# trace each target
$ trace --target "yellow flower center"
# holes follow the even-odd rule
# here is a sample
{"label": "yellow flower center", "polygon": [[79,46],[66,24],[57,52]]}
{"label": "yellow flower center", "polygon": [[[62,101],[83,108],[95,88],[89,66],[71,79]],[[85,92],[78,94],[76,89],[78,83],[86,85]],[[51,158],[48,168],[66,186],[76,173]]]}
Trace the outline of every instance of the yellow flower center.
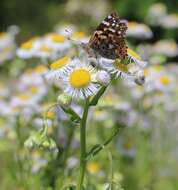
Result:
{"label": "yellow flower center", "polygon": [[35,70],[36,73],[41,74],[47,71],[48,70],[46,66],[42,65],[40,65],[36,67]]}
{"label": "yellow flower center", "polygon": [[40,49],[41,51],[45,52],[49,52],[50,50],[50,48],[46,45],[42,45]]}
{"label": "yellow flower center", "polygon": [[0,32],[0,38],[2,38],[7,34],[5,32]]}
{"label": "yellow flower center", "polygon": [[128,28],[134,28],[139,24],[136,22],[129,22],[128,24]]}
{"label": "yellow flower center", "polygon": [[145,77],[149,76],[150,72],[149,69],[145,69],[144,71],[144,75]]}
{"label": "yellow flower center", "polygon": [[33,40],[30,40],[26,42],[21,45],[21,48],[26,49],[32,49],[33,47]]}
{"label": "yellow flower center", "polygon": [[92,174],[94,174],[100,171],[100,167],[99,164],[98,164],[94,162],[90,162],[92,163],[88,163],[87,166],[87,170]]}
{"label": "yellow flower center", "polygon": [[29,89],[31,93],[35,94],[39,91],[38,87],[34,86],[30,86],[32,87],[29,87]]}
{"label": "yellow flower center", "polygon": [[46,118],[53,119],[54,119],[55,115],[55,113],[51,111],[48,111],[46,116],[48,117]]}
{"label": "yellow flower center", "polygon": [[50,68],[55,70],[61,68],[67,64],[68,64],[69,60],[69,58],[65,56],[65,57],[62,58],[56,61],[50,65]]}
{"label": "yellow flower center", "polygon": [[81,88],[86,86],[90,83],[91,79],[91,77],[89,71],[88,71],[85,69],[76,69],[78,70],[74,70],[70,75],[70,79],[69,79],[71,86],[73,86],[75,88]]}
{"label": "yellow flower center", "polygon": [[171,81],[169,77],[167,76],[163,76],[159,78],[160,83],[166,86],[170,84]]}
{"label": "yellow flower center", "polygon": [[82,32],[74,32],[72,36],[72,38],[80,39],[85,37],[85,34]]}
{"label": "yellow flower center", "polygon": [[156,65],[152,68],[156,69],[154,70],[160,72],[162,70],[162,66],[160,65]]}
{"label": "yellow flower center", "polygon": [[117,59],[114,63],[115,68],[119,70],[124,72],[128,72],[128,65],[122,63],[117,61]]}
{"label": "yellow flower center", "polygon": [[52,40],[57,43],[63,43],[65,41],[65,37],[61,35],[57,34],[52,34],[51,37]]}
{"label": "yellow flower center", "polygon": [[141,57],[134,51],[129,48],[128,48],[127,52],[129,56],[130,55],[132,57],[137,58],[135,59],[141,60]]}
{"label": "yellow flower center", "polygon": [[23,101],[25,101],[29,100],[30,97],[26,95],[19,95],[18,98]]}

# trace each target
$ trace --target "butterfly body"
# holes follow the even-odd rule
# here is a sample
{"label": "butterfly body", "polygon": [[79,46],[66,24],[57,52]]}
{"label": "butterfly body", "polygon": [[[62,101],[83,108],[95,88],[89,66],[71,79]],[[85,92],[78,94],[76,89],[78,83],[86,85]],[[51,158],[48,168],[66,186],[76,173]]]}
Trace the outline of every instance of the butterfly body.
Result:
{"label": "butterfly body", "polygon": [[88,45],[87,43],[88,48],[87,46],[88,51],[90,51],[89,48],[90,48],[96,53],[94,54],[98,54],[103,57],[110,59],[114,59],[118,58],[121,59],[125,59],[127,56],[127,48],[125,40],[126,33],[127,27],[127,21],[123,20],[122,20],[114,13],[112,13],[112,14],[106,17],[100,24],[96,29],[94,33],[90,39]]}

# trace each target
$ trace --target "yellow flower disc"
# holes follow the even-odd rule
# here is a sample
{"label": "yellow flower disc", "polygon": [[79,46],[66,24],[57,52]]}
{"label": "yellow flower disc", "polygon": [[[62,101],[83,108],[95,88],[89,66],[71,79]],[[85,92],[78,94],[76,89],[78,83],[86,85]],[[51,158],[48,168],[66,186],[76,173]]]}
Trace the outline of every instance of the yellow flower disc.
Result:
{"label": "yellow flower disc", "polygon": [[65,57],[62,58],[56,61],[50,65],[50,68],[55,70],[56,69],[62,68],[64,66],[69,62],[69,58],[65,56]]}
{"label": "yellow flower disc", "polygon": [[144,76],[146,77],[150,75],[150,73],[149,69],[144,69]]}
{"label": "yellow flower disc", "polygon": [[159,72],[164,68],[160,65],[154,65],[153,68],[157,71]]}
{"label": "yellow flower disc", "polygon": [[35,72],[39,74],[41,74],[47,71],[49,69],[45,66],[43,65],[39,65],[35,68]]}
{"label": "yellow flower disc", "polygon": [[35,86],[31,86],[30,88],[29,86],[29,89],[32,94],[36,94],[39,90],[39,88]]}
{"label": "yellow flower disc", "polygon": [[119,70],[124,72],[128,72],[128,65],[118,62],[115,61],[114,64],[115,67]]}
{"label": "yellow flower disc", "polygon": [[41,51],[45,52],[49,52],[50,50],[50,48],[46,45],[42,45],[40,49]]}
{"label": "yellow flower disc", "polygon": [[138,26],[138,23],[136,22],[128,22],[128,28],[134,28]]}
{"label": "yellow flower disc", "polygon": [[169,77],[167,76],[163,76],[159,78],[160,83],[164,85],[169,85],[171,81]]}
{"label": "yellow flower disc", "polygon": [[63,43],[65,41],[65,37],[61,35],[57,34],[52,34],[51,37],[52,40],[57,43]]}
{"label": "yellow flower disc", "polygon": [[48,117],[46,118],[53,119],[55,118],[55,113],[51,111],[48,111],[46,116]]}
{"label": "yellow flower disc", "polygon": [[84,69],[76,69],[78,70],[74,70],[70,75],[70,77],[69,81],[72,87],[77,88],[81,88],[86,86],[90,83],[91,79],[91,77],[89,71],[88,71]]}
{"label": "yellow flower disc", "polygon": [[85,37],[85,34],[82,32],[75,32],[72,34],[72,38],[80,39]]}
{"label": "yellow flower disc", "polygon": [[87,166],[87,170],[92,174],[94,174],[100,171],[100,167],[98,163],[92,162],[90,163],[88,163]]}
{"label": "yellow flower disc", "polygon": [[26,42],[21,45],[21,48],[26,49],[32,49],[33,47],[33,42],[34,41],[30,40]]}
{"label": "yellow flower disc", "polygon": [[0,38],[2,38],[7,34],[5,32],[0,32]]}
{"label": "yellow flower disc", "polygon": [[22,95],[24,94],[20,95],[19,94],[18,98],[23,101],[27,101],[31,98],[27,95]]}

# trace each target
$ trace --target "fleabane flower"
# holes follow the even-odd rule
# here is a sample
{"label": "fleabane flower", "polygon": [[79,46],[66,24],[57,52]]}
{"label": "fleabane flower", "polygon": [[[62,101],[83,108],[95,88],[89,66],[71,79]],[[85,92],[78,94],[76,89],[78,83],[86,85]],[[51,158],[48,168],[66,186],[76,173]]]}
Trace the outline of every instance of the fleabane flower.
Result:
{"label": "fleabane flower", "polygon": [[140,56],[134,51],[132,49],[128,48],[128,51],[127,49],[129,63],[134,63],[139,66],[143,68],[147,65],[147,62],[143,61],[142,60]]}
{"label": "fleabane flower", "polygon": [[41,43],[37,50],[36,49],[35,56],[43,59],[44,58],[50,58],[51,57],[51,53],[52,51],[51,50],[53,49],[49,48],[46,44]]}
{"label": "fleabane flower", "polygon": [[75,64],[76,64],[77,60],[73,59],[75,60],[70,60],[70,58],[66,56],[64,57],[63,57],[57,60],[50,65],[50,69],[49,73],[47,73],[46,77],[48,78],[46,79],[52,80],[56,80],[61,78],[65,75],[72,69]]}
{"label": "fleabane flower", "polygon": [[140,84],[140,85],[144,83],[144,77],[143,68],[145,67],[146,63],[147,62],[142,61],[139,55],[132,50],[130,49],[128,49],[128,55],[126,59],[124,60],[117,59],[115,60],[108,59],[104,58],[100,58],[97,66],[103,69],[108,71],[110,74],[115,76],[116,78],[119,77],[126,79],[128,79],[134,81],[138,84]]}
{"label": "fleabane flower", "polygon": [[165,92],[173,90],[175,87],[176,86],[175,83],[174,77],[167,74],[159,76],[155,82],[155,87],[159,90]]}
{"label": "fleabane flower", "polygon": [[17,52],[17,56],[23,59],[28,59],[34,57],[34,56],[36,52],[36,50],[39,45],[39,39],[37,38],[32,38],[27,41],[21,44],[22,45],[18,48],[16,54]]}
{"label": "fleabane flower", "polygon": [[45,39],[45,42],[48,47],[56,51],[58,51],[62,52],[68,49],[69,47],[70,49],[70,43],[65,36],[61,35],[57,33],[49,33],[51,34],[47,34],[44,39]]}
{"label": "fleabane flower", "polygon": [[85,43],[87,43],[89,39],[88,38],[85,33],[81,32],[73,32],[71,36],[71,39],[75,41],[79,41]]}
{"label": "fleabane flower", "polygon": [[152,38],[153,34],[151,30],[147,25],[135,22],[129,22],[128,25],[127,36],[132,37],[134,37],[140,39],[148,39]]}
{"label": "fleabane flower", "polygon": [[78,60],[78,64],[74,65],[76,66],[71,68],[73,69],[69,69],[67,75],[63,77],[64,85],[64,92],[68,94],[74,98],[75,99],[84,99],[93,95],[96,94],[100,86],[96,81],[96,73],[95,69],[91,66],[90,65],[86,65],[82,63]]}

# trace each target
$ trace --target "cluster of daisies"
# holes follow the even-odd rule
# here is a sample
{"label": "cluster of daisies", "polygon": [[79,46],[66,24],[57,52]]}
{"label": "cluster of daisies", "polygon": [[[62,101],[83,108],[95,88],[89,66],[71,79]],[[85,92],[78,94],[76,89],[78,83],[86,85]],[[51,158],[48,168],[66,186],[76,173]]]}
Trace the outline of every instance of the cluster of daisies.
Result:
{"label": "cluster of daisies", "polygon": [[148,12],[147,19],[149,23],[150,24],[154,26],[160,26],[166,29],[177,29],[178,27],[178,14],[176,13],[168,14],[167,8],[165,4],[161,3],[156,3],[154,4],[150,7]]}
{"label": "cluster of daisies", "polygon": [[112,60],[101,57],[97,59],[93,58],[88,58],[86,55],[81,58],[75,58],[71,59],[67,56],[65,56],[52,63],[50,66],[51,69],[47,75],[47,78],[51,80],[61,84],[61,86],[64,90],[64,92],[68,94],[72,97],[76,99],[84,99],[91,96],[95,95],[102,86],[106,86],[110,83],[111,79],[119,77],[130,80],[135,81],[140,84],[144,84],[144,75],[143,68],[146,63],[142,61],[140,57],[136,53],[129,49],[128,54],[127,63],[125,63],[120,60]]}
{"label": "cluster of daisies", "polygon": [[19,28],[16,26],[10,26],[7,30],[6,32],[0,32],[0,64],[6,63],[4,62],[8,60],[9,60],[13,58],[15,54],[16,45],[15,40],[16,35],[19,31]]}

